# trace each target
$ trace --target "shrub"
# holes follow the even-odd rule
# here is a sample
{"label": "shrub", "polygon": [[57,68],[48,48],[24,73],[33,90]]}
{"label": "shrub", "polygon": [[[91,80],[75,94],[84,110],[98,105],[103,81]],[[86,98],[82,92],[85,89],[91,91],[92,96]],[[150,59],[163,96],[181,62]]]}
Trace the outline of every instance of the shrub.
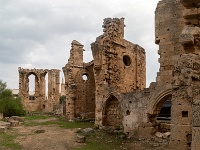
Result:
{"label": "shrub", "polygon": [[[14,97],[11,91],[11,90],[5,88],[6,86],[4,85],[7,85],[0,80],[0,90],[1,88],[0,95],[0,112],[3,113],[4,117],[16,116],[20,116],[25,115],[25,110],[24,112],[23,106],[21,102],[21,98],[19,97]],[[4,86],[2,89],[2,85]]]}

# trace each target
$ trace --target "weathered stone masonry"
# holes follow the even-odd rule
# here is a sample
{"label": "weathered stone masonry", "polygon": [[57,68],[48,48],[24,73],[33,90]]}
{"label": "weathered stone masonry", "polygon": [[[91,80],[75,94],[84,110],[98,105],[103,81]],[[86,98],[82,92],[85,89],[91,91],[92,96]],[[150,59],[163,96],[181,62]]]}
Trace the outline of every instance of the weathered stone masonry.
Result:
{"label": "weathered stone masonry", "polygon": [[184,27],[180,36],[180,43],[183,45],[184,49],[184,54],[178,62],[175,70],[177,73],[175,74],[176,80],[178,77],[180,81],[183,81],[178,85],[181,87],[174,89],[179,92],[180,92],[182,96],[185,103],[188,103],[188,109],[184,110],[188,115],[190,119],[187,121],[183,122],[184,120],[180,123],[187,123],[188,127],[188,131],[190,131],[186,133],[192,136],[191,149],[195,150],[199,149],[200,145],[200,120],[199,122],[200,114],[200,109],[199,111],[200,105],[199,100],[200,94],[199,96],[200,86],[199,88],[200,82],[200,47],[199,41],[200,37],[200,25],[199,21],[200,21],[199,17],[200,13],[200,1],[196,0],[187,1],[185,0],[181,0],[181,4],[182,3],[184,7],[183,12],[184,23]]}
{"label": "weathered stone masonry", "polygon": [[104,34],[98,37],[95,42],[91,44],[92,53],[94,58],[92,62],[94,81],[90,83],[94,87],[95,97],[95,122],[96,126],[122,126],[124,131],[131,136],[137,137],[148,137],[155,133],[158,128],[159,124],[156,119],[159,114],[163,104],[167,99],[172,101],[170,130],[171,129],[170,145],[169,149],[198,149],[199,140],[199,113],[198,109],[199,73],[199,23],[199,7],[196,1],[192,2],[176,0],[177,1],[167,0],[159,1],[155,14],[155,41],[159,46],[158,54],[160,55],[159,62],[161,66],[157,75],[156,82],[151,83],[149,88],[145,88],[145,53],[144,49],[123,39],[124,35],[124,19],[110,18],[105,18],[103,26],[104,30]]}
{"label": "weathered stone masonry", "polygon": [[[67,64],[63,68],[66,83],[62,83],[62,95],[66,94],[66,103],[64,111],[67,119],[72,120],[79,118],[95,118],[95,125],[100,127],[109,126],[121,127],[127,135],[137,138],[149,138],[160,128],[161,124],[156,120],[165,101],[172,100],[171,115],[171,122],[166,125],[170,130],[171,134],[169,144],[169,150],[186,150],[190,149],[194,150],[198,150],[200,146],[200,85],[200,27],[200,0],[163,0],[158,3],[155,13],[155,43],[159,45],[159,51],[158,49],[160,68],[157,74],[156,82],[152,82],[148,88],[146,88],[146,64],[145,51],[141,46],[132,43],[124,39],[124,18],[105,18],[103,24],[103,34],[95,39],[97,40],[91,44],[91,48],[94,60],[87,63],[83,63],[83,45],[74,39],[71,44],[70,57]],[[25,69],[19,68],[20,81],[19,82],[20,94],[23,98],[25,108],[30,111],[35,111],[42,110],[49,111],[53,110],[54,100],[58,99],[59,79],[58,70],[49,70]],[[28,100],[28,76],[33,73],[36,78],[35,102]],[[46,103],[45,96],[44,79],[47,72],[49,73],[49,99]]]}
{"label": "weathered stone masonry", "polygon": [[[63,71],[65,76],[66,98],[66,117],[71,120],[77,118],[83,118],[81,119],[88,118],[94,118],[95,114],[94,115],[95,109],[95,85],[93,69],[93,61],[88,63],[84,63],[83,60],[83,45],[79,43],[80,42],[74,40],[73,42],[72,40],[72,47],[70,51],[70,57],[67,64],[63,67]],[[82,77],[85,76],[85,79]]]}
{"label": "weathered stone masonry", "polygon": [[[95,125],[122,125],[122,110],[120,105],[121,99],[116,96],[122,93],[132,92],[144,89],[146,85],[146,80],[145,76],[146,76],[145,52],[143,48],[137,45],[127,41],[124,38],[124,19],[110,18],[105,18],[103,27],[104,29],[104,34],[98,37],[95,42],[91,44],[91,47],[94,59],[94,67],[95,85],[96,89],[95,94],[96,107],[95,118]],[[108,121],[108,118],[113,118],[113,123],[110,124],[110,121]],[[120,118],[121,122],[118,120]],[[112,112],[109,110],[112,109]],[[116,118],[116,122],[114,121]]]}
{"label": "weathered stone masonry", "polygon": [[[24,107],[26,111],[39,111],[52,112],[58,107],[60,94],[59,92],[60,84],[60,70],[52,69],[53,70],[43,69],[24,69],[20,67],[18,68],[19,74],[19,94],[22,98]],[[29,91],[29,81],[28,77],[31,75],[34,75],[35,77],[35,90],[34,94],[32,98],[30,98]],[[47,73],[48,75],[48,99],[45,95],[45,77]]]}

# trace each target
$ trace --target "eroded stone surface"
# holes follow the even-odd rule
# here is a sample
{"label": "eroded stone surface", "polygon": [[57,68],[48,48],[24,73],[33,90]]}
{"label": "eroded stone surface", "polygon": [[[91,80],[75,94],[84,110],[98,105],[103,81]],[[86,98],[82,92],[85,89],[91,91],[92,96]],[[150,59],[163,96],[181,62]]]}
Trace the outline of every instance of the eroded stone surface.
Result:
{"label": "eroded stone surface", "polygon": [[[67,119],[72,120],[79,118],[86,119],[91,118],[95,118],[95,125],[104,128],[103,126],[108,126],[122,129],[129,137],[140,138],[150,137],[155,134],[159,130],[170,131],[170,134],[169,149],[177,149],[188,150],[186,149],[198,150],[200,141],[199,139],[200,131],[200,114],[199,110],[200,106],[200,56],[200,27],[199,20],[200,8],[200,4],[199,0],[163,0],[158,3],[155,13],[155,43],[159,45],[159,51],[158,49],[160,68],[157,74],[156,82],[152,82],[148,88],[146,88],[146,72],[145,51],[141,46],[132,43],[124,39],[124,18],[105,18],[103,24],[103,34],[95,39],[97,40],[91,44],[91,48],[94,60],[87,63],[83,62],[83,45],[79,42],[75,40],[71,43],[70,57],[67,64],[63,68],[65,79],[62,83],[62,95],[66,95],[66,99],[63,111]],[[27,77],[33,73],[36,75],[36,88],[40,85],[44,85],[44,74],[48,71],[44,70],[25,70],[19,67],[20,79],[20,93],[24,99],[24,103],[27,109],[33,108],[41,111],[44,99],[44,88],[37,90],[35,94],[38,99],[37,105],[29,104],[27,97]],[[160,124],[156,118],[159,114],[163,104],[167,100],[172,100],[171,115],[171,122],[167,124]],[[57,82],[58,77],[54,76],[49,81],[56,77]],[[50,97],[55,96],[50,93]]]}
{"label": "eroded stone surface", "polygon": [[[26,111],[42,111],[51,112],[56,109],[57,106],[58,108],[60,93],[59,95],[60,81],[60,70],[52,69],[51,70],[45,69],[24,69],[20,67],[18,68],[19,74],[19,94],[22,98],[23,104]],[[34,75],[35,77],[35,90],[33,94],[30,94],[29,87],[29,77],[30,75]],[[48,85],[47,90],[48,88],[47,98],[45,91],[46,91],[45,87],[46,88],[45,82],[48,82]],[[48,81],[45,81],[45,77],[48,73]]]}

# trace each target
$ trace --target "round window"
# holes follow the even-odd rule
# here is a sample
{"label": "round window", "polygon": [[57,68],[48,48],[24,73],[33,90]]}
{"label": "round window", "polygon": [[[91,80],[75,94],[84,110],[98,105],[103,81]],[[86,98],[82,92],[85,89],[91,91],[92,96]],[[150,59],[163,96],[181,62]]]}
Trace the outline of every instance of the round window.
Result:
{"label": "round window", "polygon": [[131,60],[129,56],[128,55],[124,55],[123,57],[123,61],[126,66],[130,66],[131,62]]}
{"label": "round window", "polygon": [[84,81],[88,80],[88,77],[85,73],[83,76],[82,74],[82,78]]}

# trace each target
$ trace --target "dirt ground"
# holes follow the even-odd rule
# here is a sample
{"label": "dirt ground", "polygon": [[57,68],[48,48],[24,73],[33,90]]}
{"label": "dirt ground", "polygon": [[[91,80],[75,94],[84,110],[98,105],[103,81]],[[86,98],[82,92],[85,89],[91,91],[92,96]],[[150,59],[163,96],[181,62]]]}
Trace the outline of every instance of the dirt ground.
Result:
{"label": "dirt ground", "polygon": [[[65,129],[61,128],[56,125],[49,125],[47,126],[22,126],[16,127],[11,131],[20,135],[15,140],[15,142],[19,143],[22,147],[23,150],[71,150],[73,146],[74,147],[79,147],[83,145],[84,144],[82,144],[75,142],[76,130],[78,129]],[[52,119],[38,120],[38,122],[42,122],[49,121],[57,119],[58,118],[50,118]],[[35,133],[36,130],[41,130],[41,129],[46,131],[43,133]]]}
{"label": "dirt ground", "polygon": [[[81,147],[85,145],[84,143],[77,143],[76,140],[76,131],[79,129],[66,129],[62,128],[55,124],[48,124],[50,125],[36,126],[27,126],[21,125],[17,127],[15,127],[8,131],[9,132],[13,135],[17,135],[14,141],[22,146],[22,150],[71,150],[76,147]],[[123,149],[130,150],[168,150],[167,146],[169,141],[169,139],[165,139],[153,137],[149,139],[141,139],[133,141],[128,142],[124,141],[124,145],[127,148],[123,148],[123,146],[120,146],[119,150]],[[26,120],[26,123],[35,122],[42,122],[55,121],[59,118],[49,118],[47,119],[35,120],[31,122]],[[43,130],[46,132],[42,133],[36,133],[37,130]]]}

